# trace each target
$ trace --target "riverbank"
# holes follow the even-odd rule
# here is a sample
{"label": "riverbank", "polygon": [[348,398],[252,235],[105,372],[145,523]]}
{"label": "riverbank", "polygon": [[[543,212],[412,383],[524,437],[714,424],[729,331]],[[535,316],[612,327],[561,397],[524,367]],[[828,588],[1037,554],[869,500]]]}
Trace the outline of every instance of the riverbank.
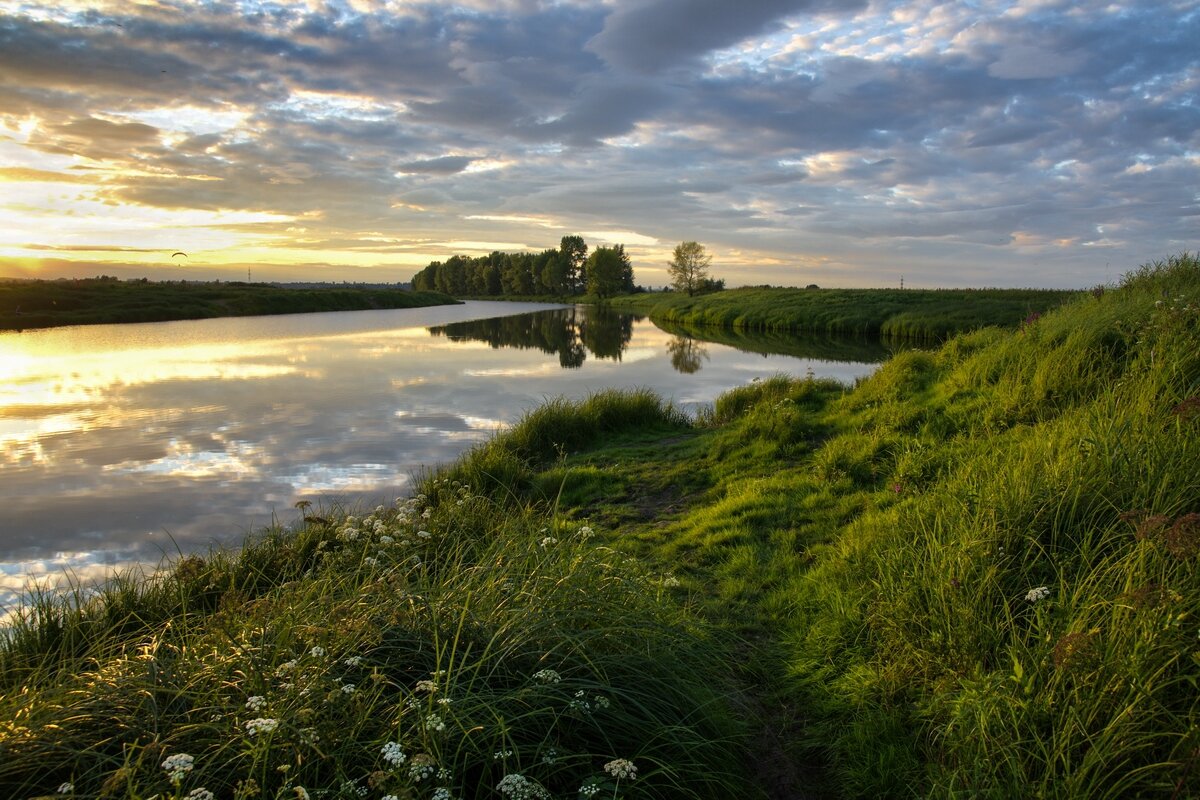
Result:
{"label": "riverbank", "polygon": [[746,287],[690,297],[679,292],[626,295],[609,300],[613,307],[645,314],[657,322],[776,332],[811,332],[925,342],[941,341],[955,334],[992,326],[1015,328],[1027,319],[1044,313],[1081,294],[1074,291],[1019,289],[922,290]]}
{"label": "riverbank", "polygon": [[295,796],[294,788],[436,797],[593,796],[696,797],[1192,796],[1198,792],[1196,616],[1200,613],[1200,492],[1193,465],[1200,460],[1200,261],[1185,255],[1132,273],[1116,288],[1084,295],[1013,330],[991,328],[955,337],[936,350],[901,352],[854,388],[826,380],[765,379],[726,394],[694,421],[645,393],[606,393],[578,403],[554,400],[421,484],[413,500],[347,519],[345,509],[308,507],[296,531],[273,530],[243,551],[183,560],[170,575],[113,584],[99,600],[74,605],[42,596],[12,631],[0,652],[0,716],[0,785],[15,796],[52,792],[62,781],[80,795],[130,797],[206,788],[222,796]]}
{"label": "riverbank", "polygon": [[438,292],[416,292],[395,288],[332,286],[325,288],[292,288],[266,284],[234,282],[143,282],[99,278],[78,280],[32,281],[0,281],[0,330],[16,330],[75,325],[146,322],[338,311],[411,308],[455,303],[460,302]]}

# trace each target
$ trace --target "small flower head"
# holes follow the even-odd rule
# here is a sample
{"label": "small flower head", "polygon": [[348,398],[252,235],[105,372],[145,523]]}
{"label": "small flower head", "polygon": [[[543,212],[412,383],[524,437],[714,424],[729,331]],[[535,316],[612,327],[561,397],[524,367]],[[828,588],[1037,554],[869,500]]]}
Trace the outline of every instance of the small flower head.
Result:
{"label": "small flower head", "polygon": [[356,688],[355,684],[351,683],[346,683],[341,686],[340,690],[343,694],[350,695],[354,694],[356,692]]}
{"label": "small flower head", "polygon": [[544,549],[552,546],[558,543],[558,539],[554,537],[550,536],[546,536],[541,539],[539,546]]}
{"label": "small flower head", "polygon": [[1040,587],[1032,588],[1026,593],[1025,598],[1028,601],[1032,603],[1037,603],[1050,597],[1051,593],[1050,589],[1044,585]]}
{"label": "small flower head", "polygon": [[543,669],[536,672],[532,675],[533,679],[546,684],[555,684],[561,682],[561,677],[559,673],[552,669]]}
{"label": "small flower head", "polygon": [[617,779],[622,779],[635,780],[637,776],[637,769],[631,760],[624,759],[616,759],[604,764],[604,770]]}
{"label": "small flower head", "polygon": [[261,711],[267,707],[267,699],[263,696],[250,696],[245,704],[245,708],[250,711],[255,712]]}
{"label": "small flower head", "polygon": [[215,800],[215,796],[213,792],[205,788],[194,788],[185,796],[185,800]]}
{"label": "small flower head", "polygon": [[382,749],[382,758],[386,761],[393,767],[398,767],[405,763],[407,758],[398,742],[387,742]]}
{"label": "small flower head", "polygon": [[303,787],[298,786],[294,788],[296,800],[311,800],[311,797],[308,791]]}
{"label": "small flower head", "polygon": [[268,735],[275,731],[279,724],[279,720],[274,718],[255,718],[244,723],[244,727],[248,735],[252,737],[263,735]]}
{"label": "small flower head", "polygon": [[431,694],[437,691],[437,686],[435,682],[427,679],[418,681],[415,686],[415,691],[422,692],[427,692]]}
{"label": "small flower head", "polygon": [[436,770],[436,763],[431,755],[424,753],[420,753],[413,756],[409,763],[409,777],[415,781],[421,781],[432,777]]}
{"label": "small flower head", "polygon": [[310,651],[310,655],[314,658],[320,658],[325,656],[327,651],[323,647],[319,646],[313,646]]}
{"label": "small flower head", "polygon": [[167,757],[161,764],[161,768],[166,771],[171,782],[177,784],[181,782],[186,775],[194,769],[194,757],[185,753],[179,753]]}
{"label": "small flower head", "polygon": [[435,732],[442,732],[446,730],[446,725],[441,716],[437,714],[428,714],[425,719],[425,725],[427,730]]}
{"label": "small flower head", "polygon": [[547,791],[539,784],[518,773],[512,773],[504,776],[497,785],[497,789],[503,796],[512,800],[547,800],[550,796]]}

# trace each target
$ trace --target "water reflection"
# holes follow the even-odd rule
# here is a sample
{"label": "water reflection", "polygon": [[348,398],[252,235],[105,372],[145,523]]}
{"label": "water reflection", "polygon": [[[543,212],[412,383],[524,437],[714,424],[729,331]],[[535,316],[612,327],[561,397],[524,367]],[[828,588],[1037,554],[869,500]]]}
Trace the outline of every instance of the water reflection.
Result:
{"label": "water reflection", "polygon": [[114,564],[158,560],[164,553],[204,551],[211,543],[236,544],[245,533],[278,518],[292,522],[296,500],[376,503],[404,493],[408,477],[423,466],[446,462],[550,396],[580,397],[606,387],[649,387],[687,409],[708,403],[727,388],[779,372],[826,375],[849,381],[873,370],[868,357],[831,361],[765,352],[772,347],[735,337],[732,347],[710,341],[711,331],[662,330],[646,320],[589,309],[492,302],[450,307],[71,328],[0,334],[0,483],[4,488],[4,514],[0,518],[0,602],[8,602],[30,575],[54,575],[69,567],[86,580]]}
{"label": "water reflection", "polygon": [[700,369],[703,361],[709,358],[707,348],[691,337],[683,335],[673,337],[667,344],[671,365],[676,371],[686,374],[693,374]]}
{"label": "water reflection", "polygon": [[620,361],[633,336],[633,327],[642,317],[598,307],[572,307],[558,310],[455,323],[428,329],[433,336],[444,336],[455,342],[477,341],[485,342],[493,348],[537,349],[545,353],[557,355],[560,367],[571,369],[581,368],[589,354],[596,358]]}

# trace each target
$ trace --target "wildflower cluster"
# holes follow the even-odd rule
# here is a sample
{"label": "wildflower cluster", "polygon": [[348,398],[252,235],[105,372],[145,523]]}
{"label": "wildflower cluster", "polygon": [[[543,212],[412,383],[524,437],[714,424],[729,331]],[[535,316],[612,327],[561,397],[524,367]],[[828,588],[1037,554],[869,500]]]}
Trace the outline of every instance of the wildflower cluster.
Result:
{"label": "wildflower cluster", "polygon": [[518,773],[511,773],[505,775],[497,785],[497,789],[503,796],[512,800],[544,800],[550,797],[549,793],[538,783]]}
{"label": "wildflower cluster", "polygon": [[194,769],[194,757],[185,753],[180,753],[169,756],[162,762],[161,767],[168,775],[169,780],[173,783],[177,785]]}
{"label": "wildflower cluster", "polygon": [[630,760],[624,759],[614,759],[604,765],[604,770],[617,779],[621,779],[636,780],[637,767]]}
{"label": "wildflower cluster", "polygon": [[1032,603],[1037,603],[1050,597],[1051,593],[1050,589],[1046,586],[1040,586],[1029,590],[1025,595],[1025,599]]}
{"label": "wildflower cluster", "polygon": [[244,723],[244,727],[248,735],[252,737],[263,735],[268,735],[274,732],[279,726],[279,720],[274,718],[255,718]]}
{"label": "wildflower cluster", "polygon": [[382,758],[386,761],[394,768],[403,765],[407,758],[398,742],[393,741],[385,744],[382,749]]}

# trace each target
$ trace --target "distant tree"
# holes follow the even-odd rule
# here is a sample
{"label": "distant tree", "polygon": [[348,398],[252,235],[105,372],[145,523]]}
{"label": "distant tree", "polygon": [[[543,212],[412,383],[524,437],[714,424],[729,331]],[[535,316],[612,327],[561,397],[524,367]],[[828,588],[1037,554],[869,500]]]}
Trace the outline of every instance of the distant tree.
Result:
{"label": "distant tree", "polygon": [[711,263],[712,257],[706,251],[704,246],[694,241],[686,241],[679,244],[674,250],[672,259],[668,264],[668,271],[674,287],[677,291],[686,291],[689,297],[702,287],[707,278],[707,271]]}
{"label": "distant tree", "polygon": [[580,235],[562,236],[559,249],[560,258],[564,261],[569,286],[572,291],[580,291],[586,287],[585,263],[588,255],[588,246]]}
{"label": "distant tree", "polygon": [[623,249],[598,247],[588,258],[585,264],[587,279],[587,290],[603,300],[622,291],[625,266]]}

